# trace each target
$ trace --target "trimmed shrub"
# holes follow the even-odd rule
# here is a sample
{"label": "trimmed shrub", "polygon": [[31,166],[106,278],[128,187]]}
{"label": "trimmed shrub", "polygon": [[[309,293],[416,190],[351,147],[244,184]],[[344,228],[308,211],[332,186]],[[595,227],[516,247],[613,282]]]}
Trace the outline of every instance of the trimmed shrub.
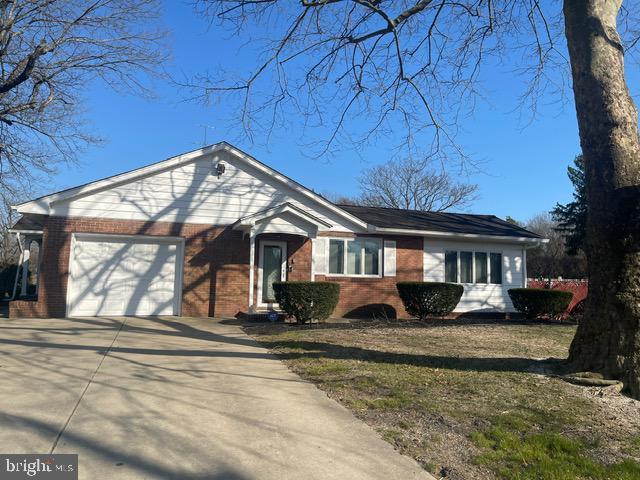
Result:
{"label": "trimmed shrub", "polygon": [[398,282],[397,289],[400,297],[408,314],[423,320],[430,316],[443,316],[452,312],[460,300],[464,290],[462,285],[450,283],[432,282]]}
{"label": "trimmed shrub", "polygon": [[530,279],[528,283],[528,288],[540,288],[567,291],[573,292],[573,298],[567,309],[563,314],[562,318],[565,319],[573,313],[571,313],[578,303],[586,299],[588,292],[588,280],[559,279],[545,280]]}
{"label": "trimmed shrub", "polygon": [[563,313],[567,308],[573,297],[573,292],[548,289],[526,288],[516,288],[507,290],[515,309],[524,314],[526,318],[533,319],[545,316],[552,317],[556,317]]}
{"label": "trimmed shrub", "polygon": [[332,314],[339,300],[340,287],[337,283],[325,282],[314,282],[301,281],[297,282],[274,282],[273,286],[276,300],[282,310],[291,316],[295,317],[297,322],[303,324],[311,320],[321,321],[325,320]]}

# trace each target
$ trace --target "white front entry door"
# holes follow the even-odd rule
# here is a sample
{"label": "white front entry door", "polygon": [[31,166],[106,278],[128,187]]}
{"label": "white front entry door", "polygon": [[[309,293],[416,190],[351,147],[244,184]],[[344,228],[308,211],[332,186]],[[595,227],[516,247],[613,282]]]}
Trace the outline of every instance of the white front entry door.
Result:
{"label": "white front entry door", "polygon": [[182,256],[183,246],[181,240],[173,238],[133,237],[79,235],[72,240],[67,300],[67,312],[68,316],[131,315],[179,315],[180,309]]}
{"label": "white front entry door", "polygon": [[268,241],[261,241],[259,245],[258,278],[258,307],[274,308],[278,308],[273,289],[273,282],[286,281],[287,263],[287,253],[286,242]]}

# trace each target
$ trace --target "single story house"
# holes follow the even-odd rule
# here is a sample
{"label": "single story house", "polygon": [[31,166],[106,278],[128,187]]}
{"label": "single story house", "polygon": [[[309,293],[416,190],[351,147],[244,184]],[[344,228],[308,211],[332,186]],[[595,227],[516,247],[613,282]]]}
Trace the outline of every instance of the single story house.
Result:
{"label": "single story house", "polygon": [[513,309],[506,290],[526,285],[526,250],[544,240],[537,235],[494,216],[425,212],[335,204],[224,141],[138,169],[31,200],[13,208],[23,216],[13,228],[23,247],[22,265],[28,267],[28,245],[35,241],[39,244],[37,294],[10,302],[10,316],[70,317],[136,315],[228,316],[276,309],[272,285],[276,280],[325,280],[340,283],[341,293],[335,316],[360,316],[383,310],[387,315],[406,315],[395,287],[397,281],[446,281],[464,284],[464,293],[457,312],[508,312]]}

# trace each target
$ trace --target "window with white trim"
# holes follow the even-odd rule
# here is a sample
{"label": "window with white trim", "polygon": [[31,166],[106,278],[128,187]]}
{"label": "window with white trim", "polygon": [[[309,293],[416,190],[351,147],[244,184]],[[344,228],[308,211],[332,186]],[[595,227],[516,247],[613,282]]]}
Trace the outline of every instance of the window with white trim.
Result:
{"label": "window with white trim", "polygon": [[369,238],[345,239],[329,239],[329,267],[328,271],[329,275],[366,276],[373,277],[377,277],[381,276],[382,266],[382,239]]}
{"label": "window with white trim", "polygon": [[329,245],[329,273],[338,274],[344,274],[344,242],[341,240],[330,240]]}
{"label": "window with white trim", "polygon": [[460,251],[459,254],[459,275],[458,275],[460,283],[473,283],[473,252],[465,251]]}
{"label": "window with white trim", "polygon": [[502,253],[490,253],[490,261],[489,265],[490,271],[490,284],[502,284]]}
{"label": "window with white trim", "polygon": [[449,250],[445,252],[445,281],[453,283],[474,284],[502,284],[502,254],[495,252],[479,252]]}
{"label": "window with white trim", "polygon": [[457,263],[457,259],[458,251],[445,251],[445,282],[456,283],[458,282],[458,277],[457,273],[458,269]]}
{"label": "window with white trim", "polygon": [[487,252],[474,252],[474,283],[488,283],[488,271]]}

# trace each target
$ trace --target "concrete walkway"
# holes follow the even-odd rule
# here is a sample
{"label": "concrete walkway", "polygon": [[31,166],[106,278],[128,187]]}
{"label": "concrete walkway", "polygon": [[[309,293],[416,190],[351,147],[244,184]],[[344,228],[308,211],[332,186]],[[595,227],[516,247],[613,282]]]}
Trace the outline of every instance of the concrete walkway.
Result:
{"label": "concrete walkway", "polygon": [[412,460],[395,452],[376,433],[312,385],[299,378],[236,327],[209,319],[171,318],[156,319],[137,318],[52,320],[0,319],[0,452],[5,453],[79,453],[79,478],[154,479],[433,479]]}

